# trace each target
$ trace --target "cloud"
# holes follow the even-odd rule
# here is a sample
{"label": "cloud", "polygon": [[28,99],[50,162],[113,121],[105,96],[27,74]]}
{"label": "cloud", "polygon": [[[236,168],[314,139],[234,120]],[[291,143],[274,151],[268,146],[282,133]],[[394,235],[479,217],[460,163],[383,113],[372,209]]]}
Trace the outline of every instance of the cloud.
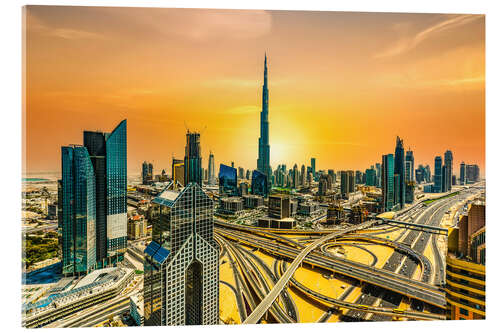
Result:
{"label": "cloud", "polygon": [[82,29],[77,29],[65,27],[52,27],[43,23],[41,20],[34,15],[30,15],[27,27],[28,30],[32,32],[38,33],[42,35],[70,40],[87,39],[102,39],[105,37],[101,34],[89,31]]}
{"label": "cloud", "polygon": [[[469,14],[465,15],[454,16],[441,21],[423,30],[412,36],[407,36],[402,38],[393,45],[381,52],[374,55],[374,58],[383,58],[397,56],[415,48],[422,42],[436,34],[465,25],[471,22],[483,17],[482,15],[476,15]],[[449,17],[449,15],[445,16]]]}

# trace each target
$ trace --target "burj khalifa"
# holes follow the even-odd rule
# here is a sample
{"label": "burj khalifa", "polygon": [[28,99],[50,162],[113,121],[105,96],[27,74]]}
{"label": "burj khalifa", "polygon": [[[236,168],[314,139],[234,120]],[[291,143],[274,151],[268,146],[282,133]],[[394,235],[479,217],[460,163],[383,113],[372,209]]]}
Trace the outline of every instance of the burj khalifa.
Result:
{"label": "burj khalifa", "polygon": [[259,152],[257,162],[257,170],[261,172],[266,175],[268,180],[268,184],[270,185],[271,177],[270,156],[269,133],[268,108],[269,98],[267,74],[267,55],[265,55],[264,70],[264,81],[262,95],[262,110],[260,114],[260,129],[259,148]]}

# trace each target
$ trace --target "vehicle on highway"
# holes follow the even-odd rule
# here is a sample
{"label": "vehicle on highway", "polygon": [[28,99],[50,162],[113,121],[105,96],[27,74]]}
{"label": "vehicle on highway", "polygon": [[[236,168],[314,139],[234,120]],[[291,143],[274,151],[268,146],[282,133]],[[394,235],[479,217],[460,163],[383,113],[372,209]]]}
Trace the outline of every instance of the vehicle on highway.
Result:
{"label": "vehicle on highway", "polygon": [[395,313],[399,313],[401,314],[405,312],[406,311],[400,308],[397,308],[393,309],[394,314]]}

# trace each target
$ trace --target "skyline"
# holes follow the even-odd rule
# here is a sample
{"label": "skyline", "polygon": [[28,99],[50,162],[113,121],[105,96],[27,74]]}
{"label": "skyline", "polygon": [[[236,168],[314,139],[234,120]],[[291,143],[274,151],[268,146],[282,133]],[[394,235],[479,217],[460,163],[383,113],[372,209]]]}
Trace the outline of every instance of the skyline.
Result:
{"label": "skyline", "polygon": [[[415,154],[416,164],[433,165],[434,157],[450,149],[454,156],[454,175],[458,172],[460,163],[477,164],[485,175],[484,64],[484,15],[464,15],[211,10],[178,9],[58,7],[29,6],[27,12],[27,55],[26,146],[23,172],[60,171],[59,155],[61,146],[82,141],[81,131],[110,128],[126,117],[129,127],[129,174],[138,173],[144,159],[153,162],[156,172],[170,169],[172,154],[181,159],[184,150],[185,122],[190,130],[201,130],[201,147],[204,169],[208,166],[209,151],[213,151],[216,164],[232,162],[247,169],[256,169],[261,105],[262,57],[267,51],[269,66],[269,124],[271,167],[286,163],[289,168],[295,163],[308,165],[311,157],[317,159],[317,169],[362,170],[381,161],[381,155],[394,152],[394,137],[399,135]],[[125,17],[131,22],[129,28],[116,25]],[[174,45],[175,52],[170,52],[165,44]],[[161,24],[166,18],[170,24],[167,28]],[[385,114],[390,120],[382,120],[382,109]]]}

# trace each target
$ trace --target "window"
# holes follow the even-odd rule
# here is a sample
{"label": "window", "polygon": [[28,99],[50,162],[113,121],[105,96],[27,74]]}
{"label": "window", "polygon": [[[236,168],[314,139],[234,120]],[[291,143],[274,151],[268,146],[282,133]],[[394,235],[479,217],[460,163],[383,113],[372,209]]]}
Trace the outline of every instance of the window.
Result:
{"label": "window", "polygon": [[460,314],[467,316],[469,315],[469,313],[467,309],[461,308],[460,309]]}

